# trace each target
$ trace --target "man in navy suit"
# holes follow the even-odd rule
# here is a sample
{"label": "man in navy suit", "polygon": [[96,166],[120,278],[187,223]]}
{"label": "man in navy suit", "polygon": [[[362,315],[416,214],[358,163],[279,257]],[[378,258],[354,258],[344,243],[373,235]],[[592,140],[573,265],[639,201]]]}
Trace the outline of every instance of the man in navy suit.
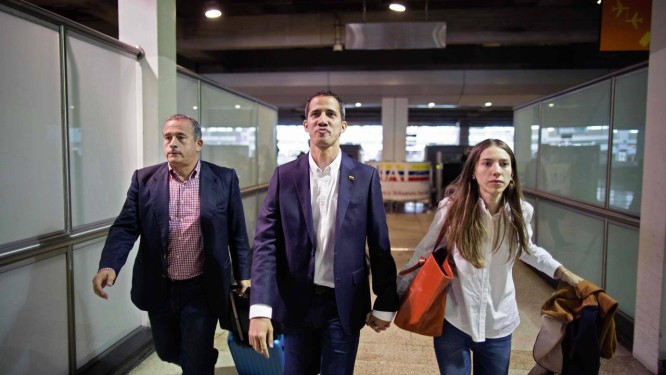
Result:
{"label": "man in navy suit", "polygon": [[228,324],[228,299],[232,270],[243,291],[249,286],[250,254],[238,179],[235,171],[198,160],[203,143],[200,124],[186,115],[174,115],[167,118],[163,130],[163,144],[167,162],[135,171],[121,212],[110,229],[100,260],[99,269],[93,280],[94,293],[105,299],[109,298],[104,286],[112,286],[137,238],[142,236],[133,269],[131,299],[138,308],[148,312],[156,351],[161,359],[181,366],[184,374],[213,374],[218,352],[213,347],[215,329],[217,320]]}
{"label": "man in navy suit", "polygon": [[[306,103],[304,127],[310,136],[310,152],[305,156],[278,167],[273,176],[257,222],[253,256],[249,338],[254,349],[266,356],[273,341],[273,330],[270,317],[284,324],[285,374],[353,374],[361,327],[367,324],[378,333],[388,327],[399,304],[395,281],[396,267],[392,258],[380,183],[377,170],[354,160],[340,151],[340,136],[346,128],[344,104],[336,94],[326,91],[314,94]],[[371,271],[373,291],[377,296],[371,313],[369,277]],[[366,254],[366,240],[368,247],[369,263]]]}

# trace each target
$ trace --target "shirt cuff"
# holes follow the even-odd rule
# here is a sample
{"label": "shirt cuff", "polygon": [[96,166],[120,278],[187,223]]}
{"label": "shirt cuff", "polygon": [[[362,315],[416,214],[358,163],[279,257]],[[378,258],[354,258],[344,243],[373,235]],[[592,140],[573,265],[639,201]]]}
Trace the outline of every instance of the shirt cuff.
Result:
{"label": "shirt cuff", "polygon": [[377,318],[388,322],[392,321],[394,317],[396,314],[396,312],[390,312],[374,310],[372,312],[373,316]]}
{"label": "shirt cuff", "polygon": [[268,305],[264,304],[255,304],[250,306],[249,315],[249,319],[250,319],[258,317],[268,318],[272,318],[272,307]]}

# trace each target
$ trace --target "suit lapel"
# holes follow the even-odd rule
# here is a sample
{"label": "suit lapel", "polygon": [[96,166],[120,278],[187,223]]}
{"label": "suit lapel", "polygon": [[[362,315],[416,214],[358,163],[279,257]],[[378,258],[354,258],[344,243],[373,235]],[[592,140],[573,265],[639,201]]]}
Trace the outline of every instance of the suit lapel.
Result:
{"label": "suit lapel", "polygon": [[166,162],[153,174],[152,178],[148,187],[150,194],[148,205],[153,208],[154,215],[160,230],[162,248],[166,251],[168,245],[169,223],[169,201],[168,176],[168,166]]}
{"label": "suit lapel", "polygon": [[312,244],[316,244],[312,214],[312,210],[310,186],[309,154],[298,158],[298,159],[294,167],[293,174],[293,180],[296,187],[299,202],[306,224],[309,237]]}
{"label": "suit lapel", "polygon": [[207,163],[201,161],[200,176],[199,196],[200,202],[200,218],[202,221],[206,218],[210,218],[215,207],[217,200],[223,201],[225,200],[218,195],[222,193],[218,191],[220,185],[218,178]]}
{"label": "suit lapel", "polygon": [[352,194],[354,187],[354,179],[355,181],[354,170],[355,166],[353,160],[345,154],[343,152],[339,175],[338,206],[336,216],[336,234],[340,233],[341,226],[345,216],[347,208],[351,199]]}

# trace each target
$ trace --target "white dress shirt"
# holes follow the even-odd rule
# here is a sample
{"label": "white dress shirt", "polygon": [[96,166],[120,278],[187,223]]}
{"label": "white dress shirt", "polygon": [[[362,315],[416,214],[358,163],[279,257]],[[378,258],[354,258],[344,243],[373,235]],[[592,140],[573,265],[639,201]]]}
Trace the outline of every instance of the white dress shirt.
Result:
{"label": "white dress shirt", "polygon": [[338,196],[338,184],[341,161],[341,153],[340,151],[331,164],[325,167],[323,171],[318,167],[311,154],[308,153],[310,172],[310,185],[312,212],[316,241],[315,263],[314,284],[335,288],[333,267],[334,263],[335,227]]}
{"label": "white dress shirt", "polygon": [[[519,313],[515,296],[515,288],[512,276],[513,259],[509,259],[509,236],[506,235],[498,250],[493,252],[494,229],[506,230],[506,226],[498,224],[500,214],[491,215],[487,210],[484,202],[480,198],[478,207],[483,213],[483,222],[487,234],[482,246],[485,262],[484,267],[476,268],[464,259],[456,249],[449,249],[454,259],[456,267],[456,274],[449,287],[445,315],[445,319],[457,328],[470,335],[475,342],[483,342],[487,338],[500,338],[510,335],[520,323]],[[552,277],[560,264],[544,249],[532,243],[532,229],[530,224],[534,210],[529,203],[522,201],[522,209],[526,225],[530,254],[524,251],[519,259]],[[432,251],[447,214],[447,198],[440,202],[438,210],[428,232],[418,245],[408,263],[402,268],[406,268],[416,263],[421,256],[428,256]],[[416,273],[416,271],[404,276],[399,276],[397,281],[398,293],[402,296],[408,288]],[[506,214],[510,215],[509,206],[505,205]]]}

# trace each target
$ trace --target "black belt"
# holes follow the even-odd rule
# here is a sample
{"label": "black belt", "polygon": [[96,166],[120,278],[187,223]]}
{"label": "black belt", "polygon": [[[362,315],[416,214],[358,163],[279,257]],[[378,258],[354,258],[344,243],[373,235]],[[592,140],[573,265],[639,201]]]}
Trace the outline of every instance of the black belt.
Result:
{"label": "black belt", "polygon": [[335,293],[334,288],[332,288],[320,285],[314,284],[313,294],[316,295],[334,295]]}

